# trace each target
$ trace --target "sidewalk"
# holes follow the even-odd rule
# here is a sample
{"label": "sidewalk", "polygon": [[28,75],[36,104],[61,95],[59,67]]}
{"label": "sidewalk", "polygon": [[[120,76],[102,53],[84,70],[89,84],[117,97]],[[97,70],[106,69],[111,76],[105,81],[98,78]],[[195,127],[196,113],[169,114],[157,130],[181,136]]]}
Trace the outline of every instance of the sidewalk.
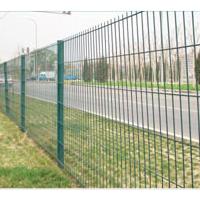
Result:
{"label": "sidewalk", "polygon": [[43,152],[36,144],[23,133],[19,129],[19,128],[4,115],[0,111],[0,188],[8,188],[12,187],[19,188],[57,188],[76,187],[75,181],[69,176],[63,173],[61,169],[58,168],[56,162],[50,159],[48,155]]}

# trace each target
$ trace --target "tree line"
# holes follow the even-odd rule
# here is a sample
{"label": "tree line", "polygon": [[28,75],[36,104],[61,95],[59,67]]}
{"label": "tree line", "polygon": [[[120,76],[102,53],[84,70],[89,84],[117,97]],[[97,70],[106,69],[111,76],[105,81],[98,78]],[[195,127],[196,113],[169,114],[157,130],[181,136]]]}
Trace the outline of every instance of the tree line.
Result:
{"label": "tree line", "polygon": [[[178,82],[181,77],[181,70],[183,70],[181,66],[181,61],[179,60],[172,62],[171,67],[165,58],[163,61],[159,60],[154,64],[154,70],[153,68],[153,64],[151,65],[147,62],[145,66],[140,66],[136,65],[133,67],[123,67],[121,66],[117,67],[113,65],[108,64],[106,58],[102,57],[95,62],[93,62],[87,59],[84,60],[82,72],[82,78],[85,82],[89,82],[94,80],[98,82],[105,82],[109,79],[113,81],[119,81],[127,80],[132,81],[136,80],[136,81],[159,82]],[[197,85],[198,84],[200,84],[200,50],[194,61],[194,73]],[[125,73],[124,69],[127,68],[126,72]],[[161,71],[161,67],[162,69],[162,74]]]}
{"label": "tree line", "polygon": [[94,64],[93,64],[89,61],[86,58],[84,61],[82,74],[82,78],[85,82],[89,82],[93,80],[95,80],[99,82],[106,82],[108,79],[108,74],[109,66],[105,58],[101,58],[101,59]]}

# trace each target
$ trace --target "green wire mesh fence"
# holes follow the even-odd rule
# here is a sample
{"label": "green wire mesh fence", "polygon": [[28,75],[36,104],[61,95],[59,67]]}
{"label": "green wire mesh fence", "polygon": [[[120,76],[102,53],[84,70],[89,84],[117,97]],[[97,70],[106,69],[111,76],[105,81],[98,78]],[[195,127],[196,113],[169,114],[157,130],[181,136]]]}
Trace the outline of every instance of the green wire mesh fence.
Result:
{"label": "green wire mesh fence", "polygon": [[53,157],[56,158],[57,130],[57,111],[56,107],[57,95],[56,79],[57,69],[57,45],[53,45],[44,49],[39,50],[30,54],[26,59],[26,121],[26,129],[28,134]]}
{"label": "green wire mesh fence", "polygon": [[13,59],[1,65],[1,100],[2,100],[1,104],[4,105],[2,108],[5,113],[14,121],[15,121],[17,125],[20,125],[20,78],[20,61],[21,63],[20,57]]}
{"label": "green wire mesh fence", "polygon": [[5,93],[4,95],[5,90],[3,86],[5,82],[4,77],[4,66],[2,63],[0,66],[0,110],[3,111],[5,107]]}
{"label": "green wire mesh fence", "polygon": [[124,187],[200,187],[200,134],[199,95],[200,73],[200,28],[199,24],[200,12],[128,12],[123,16],[106,22],[49,46],[4,63],[0,65],[0,109],[4,112],[57,161],[59,166],[76,178],[82,187],[97,187],[101,188]]}

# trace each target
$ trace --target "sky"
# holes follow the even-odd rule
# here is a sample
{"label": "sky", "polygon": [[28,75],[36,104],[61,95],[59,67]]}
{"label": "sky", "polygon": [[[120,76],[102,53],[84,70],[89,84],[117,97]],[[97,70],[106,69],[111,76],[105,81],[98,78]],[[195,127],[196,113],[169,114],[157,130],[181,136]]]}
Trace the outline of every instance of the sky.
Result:
{"label": "sky", "polygon": [[29,47],[30,51],[36,49],[36,38],[35,29],[36,27],[33,20],[37,23],[37,47],[40,48],[56,42],[57,40],[62,39],[77,33],[84,30],[92,27],[101,23],[122,15],[125,12],[80,12],[72,11],[70,15],[61,15],[33,12],[21,12],[0,12],[0,62],[5,61],[17,56],[20,50],[23,48]]}

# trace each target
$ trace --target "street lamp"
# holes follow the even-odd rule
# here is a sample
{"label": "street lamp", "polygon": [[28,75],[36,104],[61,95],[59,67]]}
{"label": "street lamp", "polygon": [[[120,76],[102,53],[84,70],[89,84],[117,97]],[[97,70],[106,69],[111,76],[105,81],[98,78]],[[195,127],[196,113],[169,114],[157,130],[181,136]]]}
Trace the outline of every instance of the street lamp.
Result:
{"label": "street lamp", "polygon": [[[38,30],[37,25],[36,19],[35,21],[33,18],[23,18],[30,21],[34,24],[35,28],[35,57],[34,76],[36,75],[37,58],[37,54],[38,40],[37,42],[38,38],[37,31]],[[49,14],[54,14],[67,15],[71,15],[71,11],[28,11],[31,12],[39,12]],[[5,12],[3,15],[3,16],[0,17],[0,20],[5,18],[6,16],[9,12]],[[14,12],[16,11],[12,11],[10,12]]]}
{"label": "street lamp", "polygon": [[48,14],[52,14],[65,15],[71,15],[71,11],[31,11],[34,12],[38,12]]}
{"label": "street lamp", "polygon": [[31,18],[24,18],[26,19],[33,22],[33,23],[35,27],[35,44],[36,50],[38,45],[36,44],[38,44],[37,39],[38,35],[37,37],[37,33],[38,27],[37,29],[37,24],[36,20],[35,20]]}
{"label": "street lamp", "polygon": [[24,18],[26,19],[32,22],[33,22],[35,29],[35,59],[34,72],[34,76],[36,76],[36,72],[37,62],[37,48],[38,44],[37,37],[38,39],[37,32],[38,28],[37,30],[37,24],[36,20],[35,20],[31,18]]}

